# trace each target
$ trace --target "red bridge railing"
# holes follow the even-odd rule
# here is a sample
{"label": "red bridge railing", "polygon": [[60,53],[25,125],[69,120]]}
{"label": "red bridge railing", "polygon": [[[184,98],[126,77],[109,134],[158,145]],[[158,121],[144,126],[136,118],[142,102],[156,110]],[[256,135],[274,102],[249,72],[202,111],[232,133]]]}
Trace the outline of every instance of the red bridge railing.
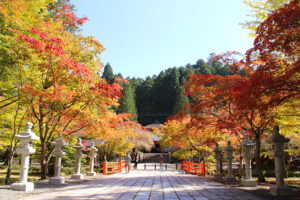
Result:
{"label": "red bridge railing", "polygon": [[125,165],[125,161],[120,161],[118,162],[103,162],[103,175],[105,175],[115,173],[121,173],[124,168],[125,170],[126,163]]}
{"label": "red bridge railing", "polygon": [[186,173],[192,174],[203,175],[201,176],[206,176],[206,167],[205,163],[194,163],[187,161],[182,161],[181,164],[181,169],[186,171]]}

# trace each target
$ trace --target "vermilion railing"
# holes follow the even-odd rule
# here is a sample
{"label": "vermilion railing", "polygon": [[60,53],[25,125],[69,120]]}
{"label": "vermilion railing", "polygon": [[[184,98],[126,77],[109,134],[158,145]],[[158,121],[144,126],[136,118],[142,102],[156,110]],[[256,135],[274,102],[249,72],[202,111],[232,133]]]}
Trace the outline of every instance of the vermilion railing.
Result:
{"label": "vermilion railing", "polygon": [[186,173],[192,174],[203,175],[201,176],[206,176],[206,167],[205,163],[194,163],[187,161],[182,161],[181,164],[181,169],[186,171]]}
{"label": "vermilion railing", "polygon": [[125,161],[120,161],[118,162],[103,162],[103,175],[105,175],[115,173],[121,173],[124,168],[125,170],[126,163],[125,165]]}

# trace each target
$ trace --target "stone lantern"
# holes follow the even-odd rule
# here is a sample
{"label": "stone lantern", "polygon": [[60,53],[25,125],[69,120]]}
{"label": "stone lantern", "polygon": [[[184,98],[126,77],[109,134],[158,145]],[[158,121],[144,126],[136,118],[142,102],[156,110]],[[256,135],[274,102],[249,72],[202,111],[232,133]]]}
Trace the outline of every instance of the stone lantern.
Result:
{"label": "stone lantern", "polygon": [[253,141],[249,140],[249,138],[248,134],[245,134],[244,139],[241,145],[242,145],[243,150],[242,154],[242,158],[243,156],[245,160],[245,164],[246,176],[244,180],[242,177],[241,181],[241,185],[248,186],[256,186],[257,184],[256,180],[252,179],[252,172],[251,163],[251,159],[254,158],[253,148],[255,145],[255,143]]}
{"label": "stone lantern", "polygon": [[60,176],[61,166],[61,158],[64,154],[65,156],[65,152],[63,152],[63,147],[67,145],[67,142],[64,141],[62,137],[62,133],[60,133],[58,138],[54,141],[50,143],[55,146],[54,149],[53,155],[56,157],[55,164],[55,170],[54,177],[53,177],[49,179],[49,183],[56,185],[57,185],[65,183],[65,178]]}
{"label": "stone lantern", "polygon": [[216,162],[216,171],[214,176],[217,178],[221,178],[222,177],[221,170],[221,163],[222,155],[222,151],[218,144],[216,144],[216,148],[214,149]]}
{"label": "stone lantern", "polygon": [[20,140],[21,143],[19,148],[16,149],[16,153],[21,155],[21,164],[20,181],[19,183],[15,183],[11,185],[11,188],[15,190],[24,191],[32,191],[34,188],[34,183],[30,182],[27,182],[29,165],[29,158],[30,154],[34,154],[37,150],[32,148],[32,141],[39,140],[39,138],[36,134],[31,131],[32,127],[32,125],[30,122],[26,123],[26,131],[22,132],[15,136],[16,140]]}
{"label": "stone lantern", "polygon": [[81,163],[81,157],[83,156],[82,151],[82,149],[85,147],[82,145],[81,138],[78,138],[77,141],[76,145],[74,147],[76,150],[75,157],[76,159],[75,174],[74,174],[70,177],[73,179],[83,179],[83,174],[80,173]]}
{"label": "stone lantern", "polygon": [[270,191],[271,195],[278,196],[289,196],[291,193],[291,189],[287,186],[284,183],[284,176],[285,172],[284,167],[283,158],[288,155],[287,152],[284,152],[284,143],[288,143],[290,139],[286,138],[283,136],[279,134],[279,127],[275,126],[273,131],[273,135],[268,138],[267,143],[268,143],[272,144],[273,150],[273,152],[269,154],[270,156],[274,157],[275,163],[276,183],[276,185],[270,187]]}
{"label": "stone lantern", "polygon": [[90,172],[87,173],[88,176],[95,176],[96,174],[96,172],[94,172],[94,164],[96,156],[96,154],[98,150],[95,146],[93,141],[91,144],[91,146],[92,147],[88,148],[89,152],[89,156],[88,156],[90,159]]}
{"label": "stone lantern", "polygon": [[226,153],[226,157],[228,161],[228,176],[225,177],[225,180],[228,182],[232,182],[236,180],[234,176],[232,174],[232,159],[234,158],[233,155],[233,151],[235,150],[231,145],[231,141],[228,141],[227,143],[227,147],[225,149]]}

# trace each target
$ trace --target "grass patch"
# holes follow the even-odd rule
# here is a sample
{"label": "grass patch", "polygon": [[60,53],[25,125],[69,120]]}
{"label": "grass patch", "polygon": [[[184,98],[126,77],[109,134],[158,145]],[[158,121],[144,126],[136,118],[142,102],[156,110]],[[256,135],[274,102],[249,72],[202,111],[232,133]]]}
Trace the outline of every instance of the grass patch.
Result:
{"label": "grass patch", "polygon": [[[298,177],[291,177],[289,178],[285,178],[285,184],[291,187],[293,187],[299,189],[300,189],[300,178]],[[267,177],[265,178],[267,183],[276,184],[276,178],[274,177]]]}
{"label": "grass patch", "polygon": [[[12,169],[11,177],[10,180],[10,184],[17,182],[19,182],[20,178],[20,172],[15,169]],[[29,173],[28,176],[28,180],[29,182],[33,182],[39,180],[40,180],[40,175],[35,173]],[[4,185],[6,176],[7,168],[3,169],[1,169],[0,172],[0,185]]]}
{"label": "grass patch", "polygon": [[[33,182],[39,180],[40,180],[40,176],[41,170],[40,166],[33,165],[35,166],[30,166],[28,176],[28,182]],[[14,165],[12,168],[11,176],[10,180],[10,184],[17,182],[19,182],[20,176],[20,166],[18,165]],[[67,177],[74,173],[75,171],[74,167],[62,167],[61,174],[61,176]],[[1,166],[0,173],[0,185],[4,185],[6,176],[7,168],[7,166]],[[89,166],[83,165],[85,166],[81,166],[81,173],[85,174],[85,173],[89,171]],[[50,175],[49,175],[50,177],[52,176]]]}

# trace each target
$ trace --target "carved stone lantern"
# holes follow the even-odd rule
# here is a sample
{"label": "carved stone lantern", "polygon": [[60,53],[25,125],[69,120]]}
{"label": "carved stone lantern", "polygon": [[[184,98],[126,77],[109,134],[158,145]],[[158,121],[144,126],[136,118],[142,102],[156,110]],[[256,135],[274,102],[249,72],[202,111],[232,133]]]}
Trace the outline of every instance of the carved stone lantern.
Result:
{"label": "carved stone lantern", "polygon": [[70,177],[73,179],[83,179],[83,174],[80,173],[81,163],[81,157],[83,156],[82,151],[82,149],[85,147],[82,145],[81,138],[78,138],[77,141],[76,145],[74,147],[76,150],[75,157],[76,159],[75,174],[74,174]]}
{"label": "carved stone lantern", "polygon": [[88,156],[90,159],[90,172],[87,173],[88,176],[95,176],[96,174],[96,172],[94,172],[94,164],[98,149],[95,146],[93,141],[91,144],[91,146],[92,147],[88,148],[89,152],[89,156]]}
{"label": "carved stone lantern", "polygon": [[32,191],[34,188],[34,183],[30,182],[27,182],[28,176],[29,162],[29,158],[30,154],[34,154],[36,151],[36,149],[32,148],[32,141],[40,140],[39,139],[39,138],[35,133],[31,131],[32,127],[32,125],[29,121],[26,125],[26,131],[22,132],[15,136],[16,140],[20,140],[21,143],[19,148],[16,149],[16,153],[21,155],[21,164],[20,181],[19,183],[15,183],[11,185],[11,188],[15,190],[24,191]]}
{"label": "carved stone lantern", "polygon": [[268,138],[267,142],[273,145],[273,152],[269,154],[270,156],[274,157],[275,163],[276,184],[275,186],[270,186],[270,191],[271,195],[278,196],[288,196],[291,194],[291,190],[288,186],[284,184],[284,177],[285,171],[284,167],[283,158],[288,155],[287,152],[284,152],[284,143],[288,143],[290,139],[286,138],[282,135],[279,134],[279,127],[275,126],[273,131],[273,135]]}
{"label": "carved stone lantern", "polygon": [[61,158],[64,154],[65,156],[65,152],[63,152],[63,147],[67,145],[67,142],[64,141],[62,137],[62,133],[60,133],[58,138],[54,141],[50,143],[55,146],[54,149],[53,155],[54,155],[56,159],[55,162],[55,170],[54,177],[50,178],[49,181],[52,184],[57,185],[65,183],[65,178],[60,176],[61,166]]}
{"label": "carved stone lantern", "polygon": [[228,141],[227,143],[227,147],[225,149],[226,153],[226,157],[228,161],[228,176],[225,177],[225,180],[228,182],[232,182],[236,180],[237,179],[233,176],[232,171],[232,160],[234,157],[233,158],[233,153],[235,149],[231,146],[231,141]]}
{"label": "carved stone lantern", "polygon": [[249,140],[249,138],[248,134],[245,134],[244,139],[241,145],[242,145],[243,152],[242,153],[242,158],[243,156],[245,160],[245,164],[246,176],[244,180],[242,177],[241,182],[241,184],[245,186],[255,186],[257,185],[257,181],[253,179],[252,178],[252,172],[251,163],[251,159],[254,158],[253,148],[255,145],[255,143],[253,141]]}
{"label": "carved stone lantern", "polygon": [[221,170],[221,165],[222,153],[222,149],[218,146],[220,145],[216,144],[216,148],[214,149],[216,162],[216,171],[214,176],[217,178],[221,178],[222,177]]}

